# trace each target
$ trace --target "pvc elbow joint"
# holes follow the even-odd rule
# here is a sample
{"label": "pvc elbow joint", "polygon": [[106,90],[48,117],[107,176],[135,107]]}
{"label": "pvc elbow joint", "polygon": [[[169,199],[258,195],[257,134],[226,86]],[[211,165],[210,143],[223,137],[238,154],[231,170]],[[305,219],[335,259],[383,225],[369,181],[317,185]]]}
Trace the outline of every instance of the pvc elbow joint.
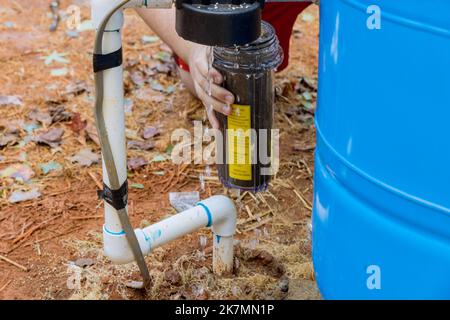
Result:
{"label": "pvc elbow joint", "polygon": [[223,195],[216,195],[204,200],[199,202],[199,205],[203,205],[205,207],[210,211],[212,218],[211,224],[213,233],[220,236],[225,237],[233,236],[236,232],[237,212],[233,201],[229,198]]}
{"label": "pvc elbow joint", "polygon": [[[152,249],[185,235],[200,228],[211,226],[214,235],[222,237],[231,237],[235,234],[237,217],[236,209],[232,200],[225,196],[221,195],[216,195],[202,201],[195,207],[173,216],[143,229],[134,229],[135,233],[142,251],[143,255],[148,255]],[[128,243],[124,231],[116,233],[109,231],[105,225],[103,228],[104,246],[104,253],[114,264],[125,264],[134,261],[134,256]],[[154,235],[157,230],[157,236]]]}

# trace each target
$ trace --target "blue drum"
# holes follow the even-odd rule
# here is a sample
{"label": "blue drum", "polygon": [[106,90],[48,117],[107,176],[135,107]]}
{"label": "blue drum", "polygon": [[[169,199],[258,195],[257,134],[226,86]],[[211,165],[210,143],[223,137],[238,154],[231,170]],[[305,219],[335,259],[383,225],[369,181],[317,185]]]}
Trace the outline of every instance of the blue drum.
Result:
{"label": "blue drum", "polygon": [[325,299],[450,299],[450,0],[321,0],[318,109],[316,117],[317,143],[315,166],[313,223],[313,258],[317,283]]}

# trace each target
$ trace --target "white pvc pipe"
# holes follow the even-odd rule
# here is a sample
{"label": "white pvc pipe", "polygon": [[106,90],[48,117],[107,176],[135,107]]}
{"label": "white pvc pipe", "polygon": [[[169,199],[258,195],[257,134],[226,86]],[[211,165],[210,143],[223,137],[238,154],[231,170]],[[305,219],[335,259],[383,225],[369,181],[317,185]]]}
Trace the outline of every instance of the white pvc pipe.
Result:
{"label": "white pvc pipe", "polygon": [[[103,87],[104,85],[103,113],[108,137],[111,142],[111,149],[118,175],[120,186],[127,180],[126,153],[125,128],[124,99],[123,76],[123,67],[119,66],[114,68],[103,71]],[[106,31],[103,35],[103,42],[102,53],[107,54],[116,51],[121,48],[122,44],[121,35],[120,31],[124,23],[123,11],[119,10],[112,16],[107,25]],[[116,210],[112,206],[105,202],[105,227],[109,232],[121,234],[124,232]],[[92,2],[92,16],[97,27],[104,15],[110,8],[112,4],[116,5],[120,1],[96,0]],[[103,182],[110,187],[110,183],[104,162],[103,163]]]}
{"label": "white pvc pipe", "polygon": [[[164,220],[144,229],[135,229],[135,233],[142,251],[145,256],[153,249],[194,231],[202,227],[212,227],[213,235],[213,271],[219,274],[228,273],[233,270],[233,238],[236,228],[236,210],[232,201],[224,196],[214,196],[201,202],[195,207]],[[103,111],[107,134],[111,145],[112,153],[118,174],[119,182],[122,186],[127,178],[124,103],[123,74],[123,66],[103,71],[104,94]],[[116,210],[105,201],[105,223],[103,228],[104,246],[104,253],[113,263],[122,264],[133,262],[135,258],[127,240]],[[119,10],[112,16],[107,25],[103,37],[103,54],[107,54],[118,50],[122,44],[120,31],[124,23],[123,11]],[[94,25],[98,28],[103,19],[104,14],[109,11],[118,4],[120,0],[92,0],[92,14]],[[147,5],[147,7],[168,7],[172,6],[172,0],[151,0],[147,1],[133,0],[126,5],[127,7]],[[103,162],[103,180],[106,185],[110,185],[105,165]]]}
{"label": "white pvc pipe", "polygon": [[[203,227],[212,227],[213,235],[214,239],[213,244],[213,271],[218,274],[231,273],[233,269],[233,238],[236,228],[236,210],[232,200],[225,196],[217,195],[202,201],[196,206],[143,229],[134,229],[142,251],[144,255],[148,255],[153,249],[183,236]],[[105,227],[103,231],[104,237],[104,248],[105,254],[113,263],[120,264],[124,264],[134,261],[133,254],[127,242],[124,234],[117,234],[109,232]]]}
{"label": "white pvc pipe", "polygon": [[234,236],[224,236],[214,235],[213,240],[213,267],[214,273],[221,275],[224,274],[230,274],[233,272],[234,250],[233,241],[234,243]]}
{"label": "white pvc pipe", "polygon": [[[115,163],[120,185],[126,181],[127,177],[126,151],[125,128],[124,98],[123,77],[123,66],[114,68],[103,71],[104,92],[103,107],[103,112],[106,128],[112,151],[113,156]],[[122,47],[121,32],[124,22],[124,17],[123,10],[118,10],[110,19],[106,26],[103,36],[103,42],[102,53],[107,54],[116,51]],[[123,0],[93,0],[91,4],[91,12],[93,21],[96,28],[98,28],[106,13],[119,4]],[[114,233],[123,234],[123,229],[116,211],[112,206],[105,202],[105,227],[109,232]],[[170,7],[172,4],[172,0],[131,0],[123,8],[144,6],[151,7]],[[110,187],[110,183],[108,177],[105,165],[103,160],[103,180],[106,185]]]}

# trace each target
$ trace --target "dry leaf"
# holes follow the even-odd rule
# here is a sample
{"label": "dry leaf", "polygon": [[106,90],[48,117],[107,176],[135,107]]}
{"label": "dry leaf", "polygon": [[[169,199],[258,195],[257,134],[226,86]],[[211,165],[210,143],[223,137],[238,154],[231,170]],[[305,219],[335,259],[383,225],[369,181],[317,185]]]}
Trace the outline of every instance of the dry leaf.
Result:
{"label": "dry leaf", "polygon": [[127,165],[130,170],[134,170],[141,167],[146,165],[148,163],[146,159],[142,157],[135,157],[128,160]]}
{"label": "dry leaf", "polygon": [[32,190],[27,192],[17,191],[13,192],[9,198],[8,200],[10,203],[14,203],[26,201],[36,199],[40,197],[42,195],[41,194],[38,189],[34,189]]}
{"label": "dry leaf", "polygon": [[87,121],[85,120],[82,121],[81,119],[81,115],[78,113],[74,113],[71,123],[68,124],[69,128],[75,133],[79,135],[81,131],[86,128],[87,124]]}
{"label": "dry leaf", "polygon": [[0,95],[0,106],[7,105],[22,106],[23,103],[22,102],[21,98],[20,98],[16,96],[4,96]]}
{"label": "dry leaf", "polygon": [[144,129],[142,134],[143,138],[147,140],[155,136],[159,135],[159,130],[155,127],[150,126],[152,127],[147,127]]}
{"label": "dry leaf", "polygon": [[130,140],[132,141],[128,141],[127,145],[129,149],[142,150],[146,151],[149,150],[153,149],[155,146],[154,142],[152,141],[144,141]]}
{"label": "dry leaf", "polygon": [[29,180],[34,176],[34,172],[31,168],[31,167],[25,164],[14,164],[0,171],[0,177],[5,178],[13,178],[19,181],[21,181],[25,182]]}
{"label": "dry leaf", "polygon": [[12,145],[16,144],[19,140],[20,139],[18,135],[16,134],[6,133],[8,134],[1,134],[0,137],[0,147],[4,147],[8,145]]}
{"label": "dry leaf", "polygon": [[92,165],[93,164],[99,163],[100,159],[100,155],[92,152],[90,148],[85,148],[81,150],[78,153],[73,156],[69,158],[71,162],[81,164],[79,165],[84,166],[88,167]]}
{"label": "dry leaf", "polygon": [[61,142],[62,137],[65,131],[61,128],[52,128],[48,130],[38,134],[34,137],[33,136],[33,141],[34,141],[41,144],[46,144],[53,148],[54,147],[58,147]]}
{"label": "dry leaf", "polygon": [[28,118],[31,120],[37,121],[41,123],[46,126],[49,126],[52,122],[52,117],[49,113],[43,112],[38,109],[34,109],[28,114]]}
{"label": "dry leaf", "polygon": [[92,122],[88,122],[86,127],[85,129],[88,135],[89,139],[99,146],[100,146],[100,143],[96,127],[95,126]]}
{"label": "dry leaf", "polygon": [[52,116],[52,123],[67,121],[69,121],[72,117],[72,113],[68,111],[66,111],[65,107],[61,105],[55,105],[57,106],[53,106],[49,107],[49,111],[51,116]]}

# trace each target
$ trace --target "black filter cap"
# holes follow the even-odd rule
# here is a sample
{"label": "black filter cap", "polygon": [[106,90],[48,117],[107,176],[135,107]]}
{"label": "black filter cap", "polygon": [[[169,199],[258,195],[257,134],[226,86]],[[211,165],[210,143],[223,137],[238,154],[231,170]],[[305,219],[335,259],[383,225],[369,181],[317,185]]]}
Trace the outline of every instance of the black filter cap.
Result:
{"label": "black filter cap", "polygon": [[176,30],[179,35],[186,40],[205,45],[214,46],[223,46],[242,45],[250,43],[258,39],[261,33],[261,12],[264,1],[247,1],[245,2],[238,0],[177,0],[176,5]]}

